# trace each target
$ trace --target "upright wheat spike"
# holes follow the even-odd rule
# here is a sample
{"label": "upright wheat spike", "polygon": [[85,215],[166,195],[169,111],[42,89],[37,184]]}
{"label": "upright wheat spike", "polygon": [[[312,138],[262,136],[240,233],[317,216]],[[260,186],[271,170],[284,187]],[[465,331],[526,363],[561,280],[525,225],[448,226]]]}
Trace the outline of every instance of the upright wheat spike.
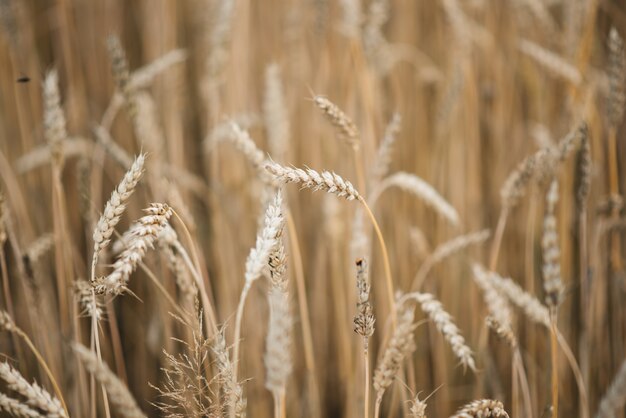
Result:
{"label": "upright wheat spike", "polygon": [[626,100],[626,49],[622,38],[616,28],[612,27],[609,33],[608,46],[609,51],[608,58],[608,77],[609,81],[608,114],[608,118],[610,126],[617,127],[621,121],[624,111]]}
{"label": "upright wheat spike", "polygon": [[369,338],[374,334],[374,329],[375,319],[370,301],[370,285],[368,280],[367,267],[366,261],[359,258],[356,262],[357,275],[356,273],[357,295],[357,315],[355,315],[353,322],[355,332],[362,337],[363,341],[365,385],[364,396],[364,417],[369,417],[370,389],[369,345]]}
{"label": "upright wheat spike", "polygon": [[544,228],[542,240],[543,260],[543,264],[542,268],[543,274],[543,281],[546,298],[546,303],[549,308],[556,308],[560,304],[563,290],[563,285],[561,280],[560,263],[560,254],[555,213],[555,206],[558,200],[558,183],[553,179],[546,197],[546,214],[544,220]]}
{"label": "upright wheat spike", "polygon": [[61,168],[63,164],[63,142],[68,136],[66,128],[66,122],[65,115],[61,106],[58,82],[58,74],[56,70],[51,70],[45,77],[43,88],[44,112],[44,133],[47,141],[50,147],[53,163],[56,167]]}
{"label": "upright wheat spike", "polygon": [[505,410],[503,404],[499,401],[487,399],[483,399],[481,400],[476,400],[464,406],[455,413],[451,418],[509,418],[509,416]]}

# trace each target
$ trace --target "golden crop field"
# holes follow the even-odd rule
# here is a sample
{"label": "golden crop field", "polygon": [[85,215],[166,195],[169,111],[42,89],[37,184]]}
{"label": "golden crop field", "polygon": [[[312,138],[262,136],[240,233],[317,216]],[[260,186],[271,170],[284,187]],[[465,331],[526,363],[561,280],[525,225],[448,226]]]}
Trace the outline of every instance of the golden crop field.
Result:
{"label": "golden crop field", "polygon": [[626,183],[626,2],[615,0],[0,0],[0,416],[68,418],[125,417],[344,417],[623,418],[626,399],[626,293],[624,188]]}

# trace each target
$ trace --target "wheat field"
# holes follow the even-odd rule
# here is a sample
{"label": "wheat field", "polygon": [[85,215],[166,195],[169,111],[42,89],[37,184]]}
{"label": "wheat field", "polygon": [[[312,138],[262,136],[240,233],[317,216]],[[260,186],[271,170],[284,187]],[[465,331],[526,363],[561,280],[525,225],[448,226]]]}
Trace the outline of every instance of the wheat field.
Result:
{"label": "wheat field", "polygon": [[626,46],[626,4],[620,0],[105,0],[0,0],[0,416],[85,418],[104,417],[536,417],[623,418],[626,393],[626,282],[623,191],[626,180]]}

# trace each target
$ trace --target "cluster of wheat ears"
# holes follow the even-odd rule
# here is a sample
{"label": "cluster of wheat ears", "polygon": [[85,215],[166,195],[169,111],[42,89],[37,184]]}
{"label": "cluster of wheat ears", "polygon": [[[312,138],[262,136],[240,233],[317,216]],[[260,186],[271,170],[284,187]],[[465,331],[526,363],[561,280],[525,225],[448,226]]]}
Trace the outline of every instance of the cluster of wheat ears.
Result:
{"label": "cluster of wheat ears", "polygon": [[0,235],[0,415],[23,417],[366,417],[623,417],[626,400],[626,272],[621,241],[626,224],[620,191],[625,177],[624,111],[626,100],[626,11],[619,1],[551,0],[323,1],[175,0],[93,3],[0,0]]}

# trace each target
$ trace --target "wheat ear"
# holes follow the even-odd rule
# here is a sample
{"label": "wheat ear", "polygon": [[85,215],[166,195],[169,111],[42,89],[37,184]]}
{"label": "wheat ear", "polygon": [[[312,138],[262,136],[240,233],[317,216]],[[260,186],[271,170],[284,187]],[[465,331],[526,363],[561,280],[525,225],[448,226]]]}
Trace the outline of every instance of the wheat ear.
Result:
{"label": "wheat ear", "polygon": [[13,416],[23,418],[40,418],[44,417],[40,413],[18,400],[10,397],[0,392],[0,411],[4,411],[7,412]]}
{"label": "wheat ear", "polygon": [[63,164],[63,142],[68,136],[66,128],[66,122],[65,115],[61,106],[58,82],[58,74],[56,70],[49,71],[44,80],[43,90],[44,112],[44,131],[45,137],[50,147],[53,164],[60,169]]}
{"label": "wheat ear", "polygon": [[460,409],[450,418],[509,418],[509,416],[505,410],[503,405],[500,401],[488,399],[474,400]]}

